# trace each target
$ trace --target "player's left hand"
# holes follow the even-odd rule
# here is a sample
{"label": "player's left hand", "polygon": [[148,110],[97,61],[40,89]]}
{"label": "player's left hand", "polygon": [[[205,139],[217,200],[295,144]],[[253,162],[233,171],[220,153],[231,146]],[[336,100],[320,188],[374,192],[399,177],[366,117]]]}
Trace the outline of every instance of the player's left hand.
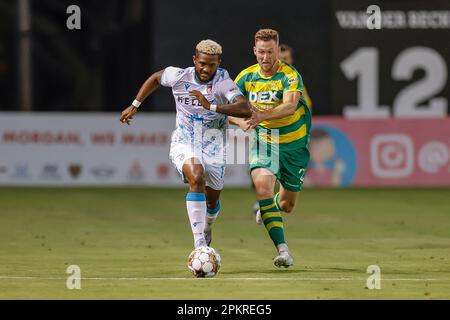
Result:
{"label": "player's left hand", "polygon": [[256,128],[261,122],[265,121],[265,120],[263,112],[253,109],[252,116],[247,122],[248,126],[247,131]]}
{"label": "player's left hand", "polygon": [[191,97],[195,97],[205,109],[210,110],[210,106],[211,106],[210,102],[207,100],[203,94],[196,90],[194,90],[189,93],[189,94]]}

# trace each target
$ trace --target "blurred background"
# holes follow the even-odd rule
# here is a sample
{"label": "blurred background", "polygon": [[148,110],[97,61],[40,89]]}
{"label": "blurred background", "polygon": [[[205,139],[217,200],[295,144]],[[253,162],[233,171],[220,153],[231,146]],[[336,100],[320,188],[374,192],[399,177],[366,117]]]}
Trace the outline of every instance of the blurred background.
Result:
{"label": "blurred background", "polygon": [[[191,67],[195,44],[208,37],[221,43],[224,49],[222,66],[228,70],[233,78],[243,69],[255,63],[252,51],[254,33],[261,28],[274,28],[280,32],[282,42],[293,48],[293,64],[302,75],[312,103],[313,123],[311,150],[312,158],[306,184],[320,186],[421,185],[426,186],[450,186],[450,140],[448,67],[450,62],[450,2],[445,0],[374,1],[352,0],[284,1],[281,5],[272,1],[245,2],[234,0],[223,2],[201,0],[192,2],[147,0],[72,1],[60,0],[0,0],[0,184],[7,185],[107,185],[114,184],[177,185],[181,183],[168,158],[168,146],[174,122],[174,104],[170,89],[162,88],[144,103],[134,125],[128,129],[119,125],[119,113],[132,102],[141,84],[154,72],[169,66]],[[245,164],[229,166],[227,178],[230,185],[248,185]],[[368,29],[367,22],[371,15],[366,12],[371,4],[381,8],[381,29]],[[67,11],[70,4],[80,8],[80,29],[69,30],[67,24],[74,12]]]}
{"label": "blurred background", "polygon": [[[224,6],[223,2],[199,1],[194,2],[133,0],[87,1],[28,0],[28,11],[22,14],[22,19],[29,15],[30,31],[20,32],[20,0],[1,1],[0,9],[1,19],[1,75],[2,79],[1,110],[21,110],[19,80],[20,41],[29,38],[31,42],[32,94],[32,111],[121,111],[130,101],[141,84],[151,73],[171,65],[186,67],[191,65],[195,45],[204,38],[211,38],[222,44],[224,49],[223,65],[234,78],[245,67],[255,63],[252,51],[254,34],[259,28],[270,27],[280,30],[282,41],[290,44],[295,50],[294,55],[298,62],[305,61],[301,70],[310,81],[312,94],[317,92],[317,103],[324,106],[322,113],[330,113],[330,84],[328,79],[331,66],[331,9],[329,1],[319,1],[300,6],[296,1],[288,1],[282,6],[293,9],[280,14],[273,14],[270,1],[260,1],[256,4],[243,5],[241,1],[231,0]],[[144,111],[174,111],[172,97],[166,92],[159,92],[148,100]],[[65,11],[72,3],[80,6],[82,17],[81,30],[69,31],[65,25],[69,15]]]}

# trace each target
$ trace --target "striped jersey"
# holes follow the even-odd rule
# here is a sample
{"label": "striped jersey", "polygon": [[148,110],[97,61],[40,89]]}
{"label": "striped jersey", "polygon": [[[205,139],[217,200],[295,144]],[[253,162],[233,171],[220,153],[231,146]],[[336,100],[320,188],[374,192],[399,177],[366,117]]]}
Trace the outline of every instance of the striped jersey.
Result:
{"label": "striped jersey", "polygon": [[270,77],[266,77],[261,74],[261,70],[259,64],[254,65],[242,71],[235,80],[235,82],[241,91],[247,98],[252,106],[263,112],[274,108],[283,103],[283,96],[284,92],[301,92],[302,96],[293,115],[278,119],[261,122],[256,129],[259,138],[270,143],[272,142],[272,131],[275,136],[274,129],[278,129],[280,149],[288,150],[304,146],[309,142],[309,135],[311,124],[311,112],[307,105],[304,94],[304,89],[302,77],[294,67],[280,60],[280,66],[276,73]]}

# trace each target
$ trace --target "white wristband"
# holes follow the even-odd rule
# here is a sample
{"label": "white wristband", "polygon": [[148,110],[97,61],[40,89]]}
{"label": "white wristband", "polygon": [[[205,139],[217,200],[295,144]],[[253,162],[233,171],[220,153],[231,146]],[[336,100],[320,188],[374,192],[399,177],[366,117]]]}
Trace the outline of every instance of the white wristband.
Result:
{"label": "white wristband", "polygon": [[139,108],[141,104],[141,102],[137,100],[134,100],[132,104],[134,107]]}
{"label": "white wristband", "polygon": [[217,105],[213,104],[211,105],[210,106],[210,111],[215,112],[217,112]]}

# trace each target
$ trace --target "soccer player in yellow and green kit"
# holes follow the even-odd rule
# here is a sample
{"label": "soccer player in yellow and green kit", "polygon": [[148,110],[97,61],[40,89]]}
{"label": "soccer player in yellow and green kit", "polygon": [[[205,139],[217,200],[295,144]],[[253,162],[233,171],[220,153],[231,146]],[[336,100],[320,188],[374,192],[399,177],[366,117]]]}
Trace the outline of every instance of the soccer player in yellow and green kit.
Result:
{"label": "soccer player in yellow and green kit", "polygon": [[[299,192],[302,186],[310,156],[308,151],[311,123],[311,113],[302,94],[304,89],[302,77],[294,67],[280,60],[279,35],[277,31],[269,29],[263,29],[256,32],[254,52],[258,63],[242,71],[235,80],[237,85],[250,102],[253,108],[253,116],[247,120],[235,118],[230,119],[232,123],[239,125],[245,131],[255,129],[254,134],[250,147],[250,171],[260,205],[259,214],[279,254],[272,260],[277,267],[290,267],[293,263],[293,258],[286,243],[281,212],[292,212]],[[278,179],[280,183],[280,192],[275,195],[275,184]]]}

